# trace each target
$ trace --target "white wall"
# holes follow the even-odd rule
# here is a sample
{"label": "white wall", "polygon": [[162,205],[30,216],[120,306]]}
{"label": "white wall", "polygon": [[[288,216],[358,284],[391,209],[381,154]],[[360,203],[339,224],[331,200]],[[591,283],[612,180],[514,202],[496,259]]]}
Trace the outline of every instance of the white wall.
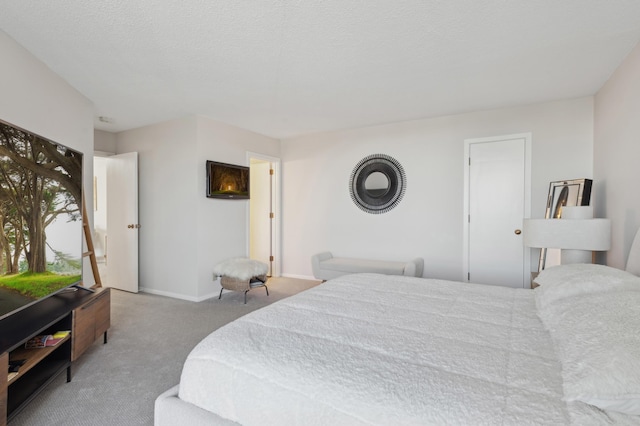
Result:
{"label": "white wall", "polygon": [[638,182],[640,182],[640,68],[640,43],[630,54],[596,95],[595,100],[594,170],[596,189],[601,196],[596,203],[596,215],[612,219],[612,248],[606,255],[606,263],[617,268],[624,268],[635,233],[640,226],[640,197],[638,193]]}
{"label": "white wall", "polygon": [[[394,260],[404,260],[422,256],[425,260],[424,276],[460,280],[463,272],[462,258],[463,166],[465,139],[528,132],[532,132],[532,217],[544,217],[549,181],[592,177],[593,147],[593,97],[414,121],[314,135],[282,141],[283,207],[283,275],[312,277],[310,258],[314,253],[330,249],[336,255]],[[386,214],[373,215],[362,212],[351,201],[348,189],[349,176],[357,162],[365,156],[377,153],[387,154],[397,159],[405,169],[408,181],[406,194],[398,206]]]}
{"label": "white wall", "polygon": [[117,141],[116,134],[114,133],[99,130],[95,129],[94,132],[94,151],[100,153],[104,155],[108,155],[116,153],[116,145]]}
{"label": "white wall", "polygon": [[248,166],[247,159],[247,151],[275,157],[280,157],[280,144],[277,140],[203,117],[198,117],[197,149],[197,186],[198,242],[197,246],[198,266],[199,297],[217,296],[220,290],[219,282],[213,282],[213,268],[217,262],[235,256],[249,257],[249,200],[239,200],[212,199],[206,197],[206,160],[211,160]]}
{"label": "white wall", "polygon": [[123,132],[117,134],[117,153],[139,152],[138,176],[139,200],[139,282],[141,289],[171,296],[196,299],[198,292],[196,241],[198,229],[195,218],[197,214],[196,197],[197,193],[196,122],[195,116],[171,121]]}
{"label": "white wall", "polygon": [[[65,145],[84,153],[84,179],[85,195],[88,201],[92,199],[93,141],[93,107],[92,103],[2,31],[0,31],[0,54],[2,61],[0,68],[0,92],[2,96],[0,103],[0,119],[34,133]],[[85,260],[84,267],[84,275],[85,285],[90,285],[94,283],[88,259]],[[89,220],[92,221],[92,209],[88,209]]]}
{"label": "white wall", "polygon": [[276,156],[280,153],[278,141],[205,118],[194,116],[123,132],[117,134],[117,153],[138,151],[139,157],[140,284],[144,291],[197,301],[216,295],[220,288],[218,283],[213,280],[213,268],[216,263],[228,257],[247,255],[248,201],[236,200],[219,200],[206,198],[206,159],[245,165],[247,150]]}

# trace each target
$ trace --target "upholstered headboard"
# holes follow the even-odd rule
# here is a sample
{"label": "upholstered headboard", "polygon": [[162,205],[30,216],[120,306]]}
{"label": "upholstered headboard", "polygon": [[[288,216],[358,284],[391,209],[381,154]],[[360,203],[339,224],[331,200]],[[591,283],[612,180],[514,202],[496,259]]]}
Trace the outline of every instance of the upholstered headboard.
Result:
{"label": "upholstered headboard", "polygon": [[637,276],[640,276],[640,228],[636,234],[630,250],[625,270]]}

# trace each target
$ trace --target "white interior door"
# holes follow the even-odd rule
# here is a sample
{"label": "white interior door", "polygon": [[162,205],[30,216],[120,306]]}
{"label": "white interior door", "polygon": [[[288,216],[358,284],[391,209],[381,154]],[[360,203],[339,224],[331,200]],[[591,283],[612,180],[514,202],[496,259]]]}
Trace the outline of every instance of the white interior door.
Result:
{"label": "white interior door", "polygon": [[106,284],[110,287],[136,293],[138,292],[138,236],[140,226],[138,222],[138,156],[136,152],[109,156],[106,168],[107,192],[107,237],[106,252],[108,260],[108,270]]}
{"label": "white interior door", "polygon": [[466,191],[468,195],[466,227],[468,255],[467,260],[467,280],[474,283],[498,285],[512,287],[529,287],[530,267],[529,251],[524,248],[521,231],[523,218],[528,216],[529,185],[527,152],[528,148],[528,140],[526,136],[517,137],[480,139],[468,141],[467,150],[468,154]]}

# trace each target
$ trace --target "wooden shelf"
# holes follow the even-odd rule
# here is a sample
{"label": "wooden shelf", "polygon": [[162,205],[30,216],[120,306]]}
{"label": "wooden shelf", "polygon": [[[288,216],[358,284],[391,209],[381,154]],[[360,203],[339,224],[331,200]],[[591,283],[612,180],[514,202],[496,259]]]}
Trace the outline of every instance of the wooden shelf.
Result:
{"label": "wooden shelf", "polygon": [[8,380],[8,384],[9,386],[23,376],[50,354],[59,348],[63,346],[64,342],[70,340],[71,336],[70,334],[54,346],[42,348],[36,348],[32,349],[20,348],[13,351],[10,354],[9,360],[25,359],[26,361],[19,369],[18,374]]}
{"label": "wooden shelf", "polygon": [[[25,360],[24,364],[19,367],[18,374],[7,380],[6,388],[6,410],[4,414],[8,422],[23,410],[26,405],[31,401],[50,383],[63,372],[67,371],[67,381],[71,380],[71,350],[72,336],[68,335],[54,346],[49,347],[28,349],[24,348],[24,344],[35,335],[32,335],[24,338],[20,345],[8,353],[7,365],[11,360]],[[71,311],[58,321],[37,333],[36,335],[43,335],[52,334],[58,331],[69,330],[71,326]],[[0,418],[0,425],[7,424],[2,422],[5,418]]]}

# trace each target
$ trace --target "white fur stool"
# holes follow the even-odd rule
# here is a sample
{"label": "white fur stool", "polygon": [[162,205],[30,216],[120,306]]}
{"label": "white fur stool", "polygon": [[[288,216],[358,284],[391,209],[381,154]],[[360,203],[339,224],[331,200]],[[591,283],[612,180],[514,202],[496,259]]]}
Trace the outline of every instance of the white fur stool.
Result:
{"label": "white fur stool", "polygon": [[235,291],[244,291],[244,303],[246,304],[247,291],[257,287],[265,287],[267,295],[269,295],[268,289],[266,285],[268,267],[265,263],[245,258],[233,258],[218,263],[214,268],[214,274],[221,277],[220,279],[221,289],[219,297],[220,300],[224,289]]}

